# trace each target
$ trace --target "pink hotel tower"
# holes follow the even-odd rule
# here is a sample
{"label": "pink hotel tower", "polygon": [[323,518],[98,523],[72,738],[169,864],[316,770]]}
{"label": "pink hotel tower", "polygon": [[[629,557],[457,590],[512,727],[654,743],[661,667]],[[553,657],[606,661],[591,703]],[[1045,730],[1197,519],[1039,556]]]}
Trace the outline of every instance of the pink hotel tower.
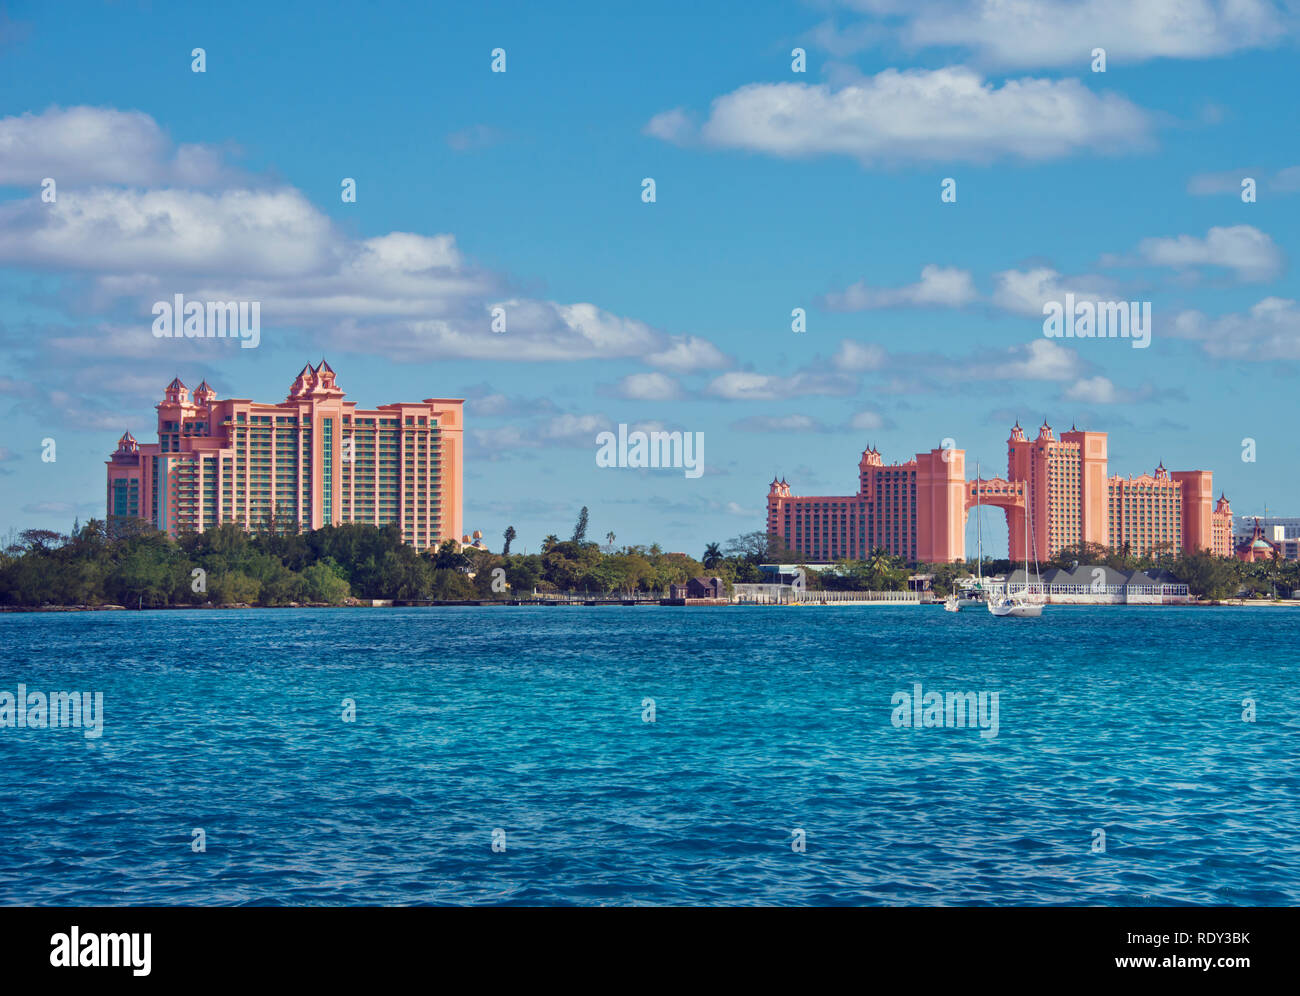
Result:
{"label": "pink hotel tower", "polygon": [[1025,514],[1030,513],[1031,554],[1046,560],[1063,549],[1086,543],[1123,549],[1139,555],[1158,550],[1204,550],[1223,557],[1232,555],[1232,511],[1225,496],[1214,502],[1211,471],[1168,472],[1161,463],[1152,474],[1135,477],[1107,476],[1107,434],[1073,429],[1057,438],[1045,422],[1031,441],[1017,422],[1008,441],[1008,477],[966,481],[964,450],[938,448],[899,465],[885,465],[876,448],[865,450],[860,461],[858,494],[840,497],[795,497],[785,480],[772,480],[767,499],[767,532],[809,560],[823,563],[846,557],[860,560],[878,545],[911,562],[965,561],[965,525],[970,507],[981,504],[1001,507],[1006,514],[1011,560],[1025,558]]}
{"label": "pink hotel tower", "polygon": [[157,410],[158,443],[140,444],[127,431],[107,464],[107,497],[109,518],[142,518],[172,536],[232,521],[247,529],[260,529],[273,517],[277,523],[293,522],[301,530],[345,523],[396,524],[405,542],[422,549],[462,537],[463,400],[427,399],[420,403],[391,403],[367,411],[346,400],[332,369],[323,360],[318,367],[305,366],[294,381],[286,401],[264,404],[244,399],[219,400],[205,380],[192,394],[178,378],[171,381]]}

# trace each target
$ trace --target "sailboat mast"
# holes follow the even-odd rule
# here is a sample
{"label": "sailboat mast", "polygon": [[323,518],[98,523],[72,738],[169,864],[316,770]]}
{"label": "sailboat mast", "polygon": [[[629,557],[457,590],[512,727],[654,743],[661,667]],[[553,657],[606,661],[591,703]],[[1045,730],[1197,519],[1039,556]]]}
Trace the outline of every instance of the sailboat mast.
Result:
{"label": "sailboat mast", "polygon": [[1028,581],[1028,555],[1029,537],[1030,497],[1027,489],[1026,498],[1026,512],[1024,522],[1025,565],[1025,591],[1027,595],[1029,588]]}
{"label": "sailboat mast", "polygon": [[980,486],[981,482],[979,464],[977,460],[977,483],[976,494],[977,500],[976,504],[977,522],[977,588],[982,588],[982,524],[981,505],[978,500],[980,496]]}

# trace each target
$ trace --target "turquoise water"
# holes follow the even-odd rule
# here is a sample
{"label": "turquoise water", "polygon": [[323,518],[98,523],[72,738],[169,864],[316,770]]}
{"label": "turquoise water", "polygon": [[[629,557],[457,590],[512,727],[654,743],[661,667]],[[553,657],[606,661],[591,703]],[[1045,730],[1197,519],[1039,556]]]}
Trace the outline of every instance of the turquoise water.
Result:
{"label": "turquoise water", "polygon": [[[1300,902],[1300,679],[1296,669],[1300,610],[1052,608],[1037,622],[921,607],[770,608],[544,607],[464,609],[284,610],[0,615],[0,690],[102,691],[104,735],[88,740],[81,729],[0,728],[0,903],[11,904],[630,904],[1295,904]],[[998,693],[998,730],[896,727],[891,697],[918,682],[928,691]],[[342,721],[343,699],[356,700],[356,722]],[[1256,722],[1242,721],[1243,699],[1255,700]],[[193,829],[205,830],[206,851],[192,850]],[[654,699],[654,723],[643,721],[643,699]],[[1093,853],[1096,829],[1106,832],[1104,853]],[[796,828],[805,831],[806,851],[792,849]],[[493,851],[493,831],[504,830],[505,851]]]}

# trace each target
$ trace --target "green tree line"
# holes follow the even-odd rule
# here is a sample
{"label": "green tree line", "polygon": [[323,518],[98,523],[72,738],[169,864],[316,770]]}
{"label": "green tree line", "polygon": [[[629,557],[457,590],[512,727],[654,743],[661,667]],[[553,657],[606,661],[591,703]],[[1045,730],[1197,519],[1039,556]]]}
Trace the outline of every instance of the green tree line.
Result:
{"label": "green tree line", "polygon": [[[729,592],[734,584],[763,582],[762,563],[801,564],[801,557],[761,530],[707,545],[700,558],[665,551],[657,544],[616,546],[614,532],[606,533],[604,546],[586,539],[588,516],[584,507],[569,541],[549,534],[536,554],[508,552],[518,533],[508,526],[500,554],[445,541],[437,550],[418,551],[401,541],[398,527],[349,524],[302,532],[270,522],[250,533],[231,523],[172,539],[143,522],[93,520],[65,534],[47,530],[24,530],[0,549],[0,605],[28,607],[118,604],[127,606],[340,604],[350,599],[489,600],[556,592],[584,592],[599,595],[660,593],[695,576],[719,576]],[[1070,568],[1078,564],[1102,564],[1124,571],[1164,569],[1204,598],[1288,596],[1300,586],[1300,565],[1286,561],[1243,562],[1202,553],[1157,552],[1141,556],[1092,544],[1064,550],[1041,566]],[[841,560],[833,570],[804,570],[809,590],[904,590],[912,573],[933,573],[932,589],[941,596],[950,593],[959,578],[975,571],[976,563],[912,565],[878,547],[863,560]],[[1016,568],[1010,561],[986,559],[982,569],[987,577]]]}

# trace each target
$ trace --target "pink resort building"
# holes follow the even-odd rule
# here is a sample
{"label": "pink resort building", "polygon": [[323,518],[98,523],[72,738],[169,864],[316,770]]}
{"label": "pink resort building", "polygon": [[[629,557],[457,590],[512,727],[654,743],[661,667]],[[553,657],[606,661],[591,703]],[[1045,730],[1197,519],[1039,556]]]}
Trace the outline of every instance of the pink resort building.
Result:
{"label": "pink resort building", "polygon": [[933,562],[963,559],[964,497],[966,487],[963,450],[934,449],[903,464],[885,465],[879,452],[873,447],[864,452],[859,463],[859,489],[857,495],[829,497],[795,497],[786,481],[773,479],[768,496],[767,533],[782,538],[788,546],[814,562],[827,562],[844,557],[862,559],[879,546],[910,561]]}
{"label": "pink resort building", "polygon": [[405,542],[422,549],[462,536],[463,400],[430,398],[418,403],[393,403],[359,410],[337,385],[335,372],[323,361],[317,366],[306,365],[293,382],[287,400],[270,404],[243,399],[220,400],[205,380],[192,394],[178,378],[169,383],[157,408],[157,443],[140,444],[128,431],[107,463],[108,517],[144,519],[172,536],[232,521],[249,530],[290,525],[302,531],[345,523],[397,524]]}
{"label": "pink resort building", "polygon": [[1168,472],[1161,463],[1152,474],[1125,477],[1107,475],[1107,434],[1073,429],[1057,438],[1046,422],[1031,440],[1017,422],[1008,439],[1008,477],[966,481],[964,450],[932,450],[903,464],[885,465],[876,448],[865,450],[859,464],[859,493],[840,497],[796,497],[784,479],[772,480],[767,499],[767,532],[810,560],[825,563],[841,558],[865,558],[877,545],[914,563],[965,560],[965,525],[970,509],[979,504],[1001,507],[1006,515],[1011,560],[1025,558],[1026,511],[1033,516],[1027,527],[1038,559],[1047,559],[1063,549],[1086,543],[1123,549],[1138,555],[1160,551],[1204,550],[1223,556],[1233,555],[1232,512],[1226,497],[1213,501],[1211,471]]}

